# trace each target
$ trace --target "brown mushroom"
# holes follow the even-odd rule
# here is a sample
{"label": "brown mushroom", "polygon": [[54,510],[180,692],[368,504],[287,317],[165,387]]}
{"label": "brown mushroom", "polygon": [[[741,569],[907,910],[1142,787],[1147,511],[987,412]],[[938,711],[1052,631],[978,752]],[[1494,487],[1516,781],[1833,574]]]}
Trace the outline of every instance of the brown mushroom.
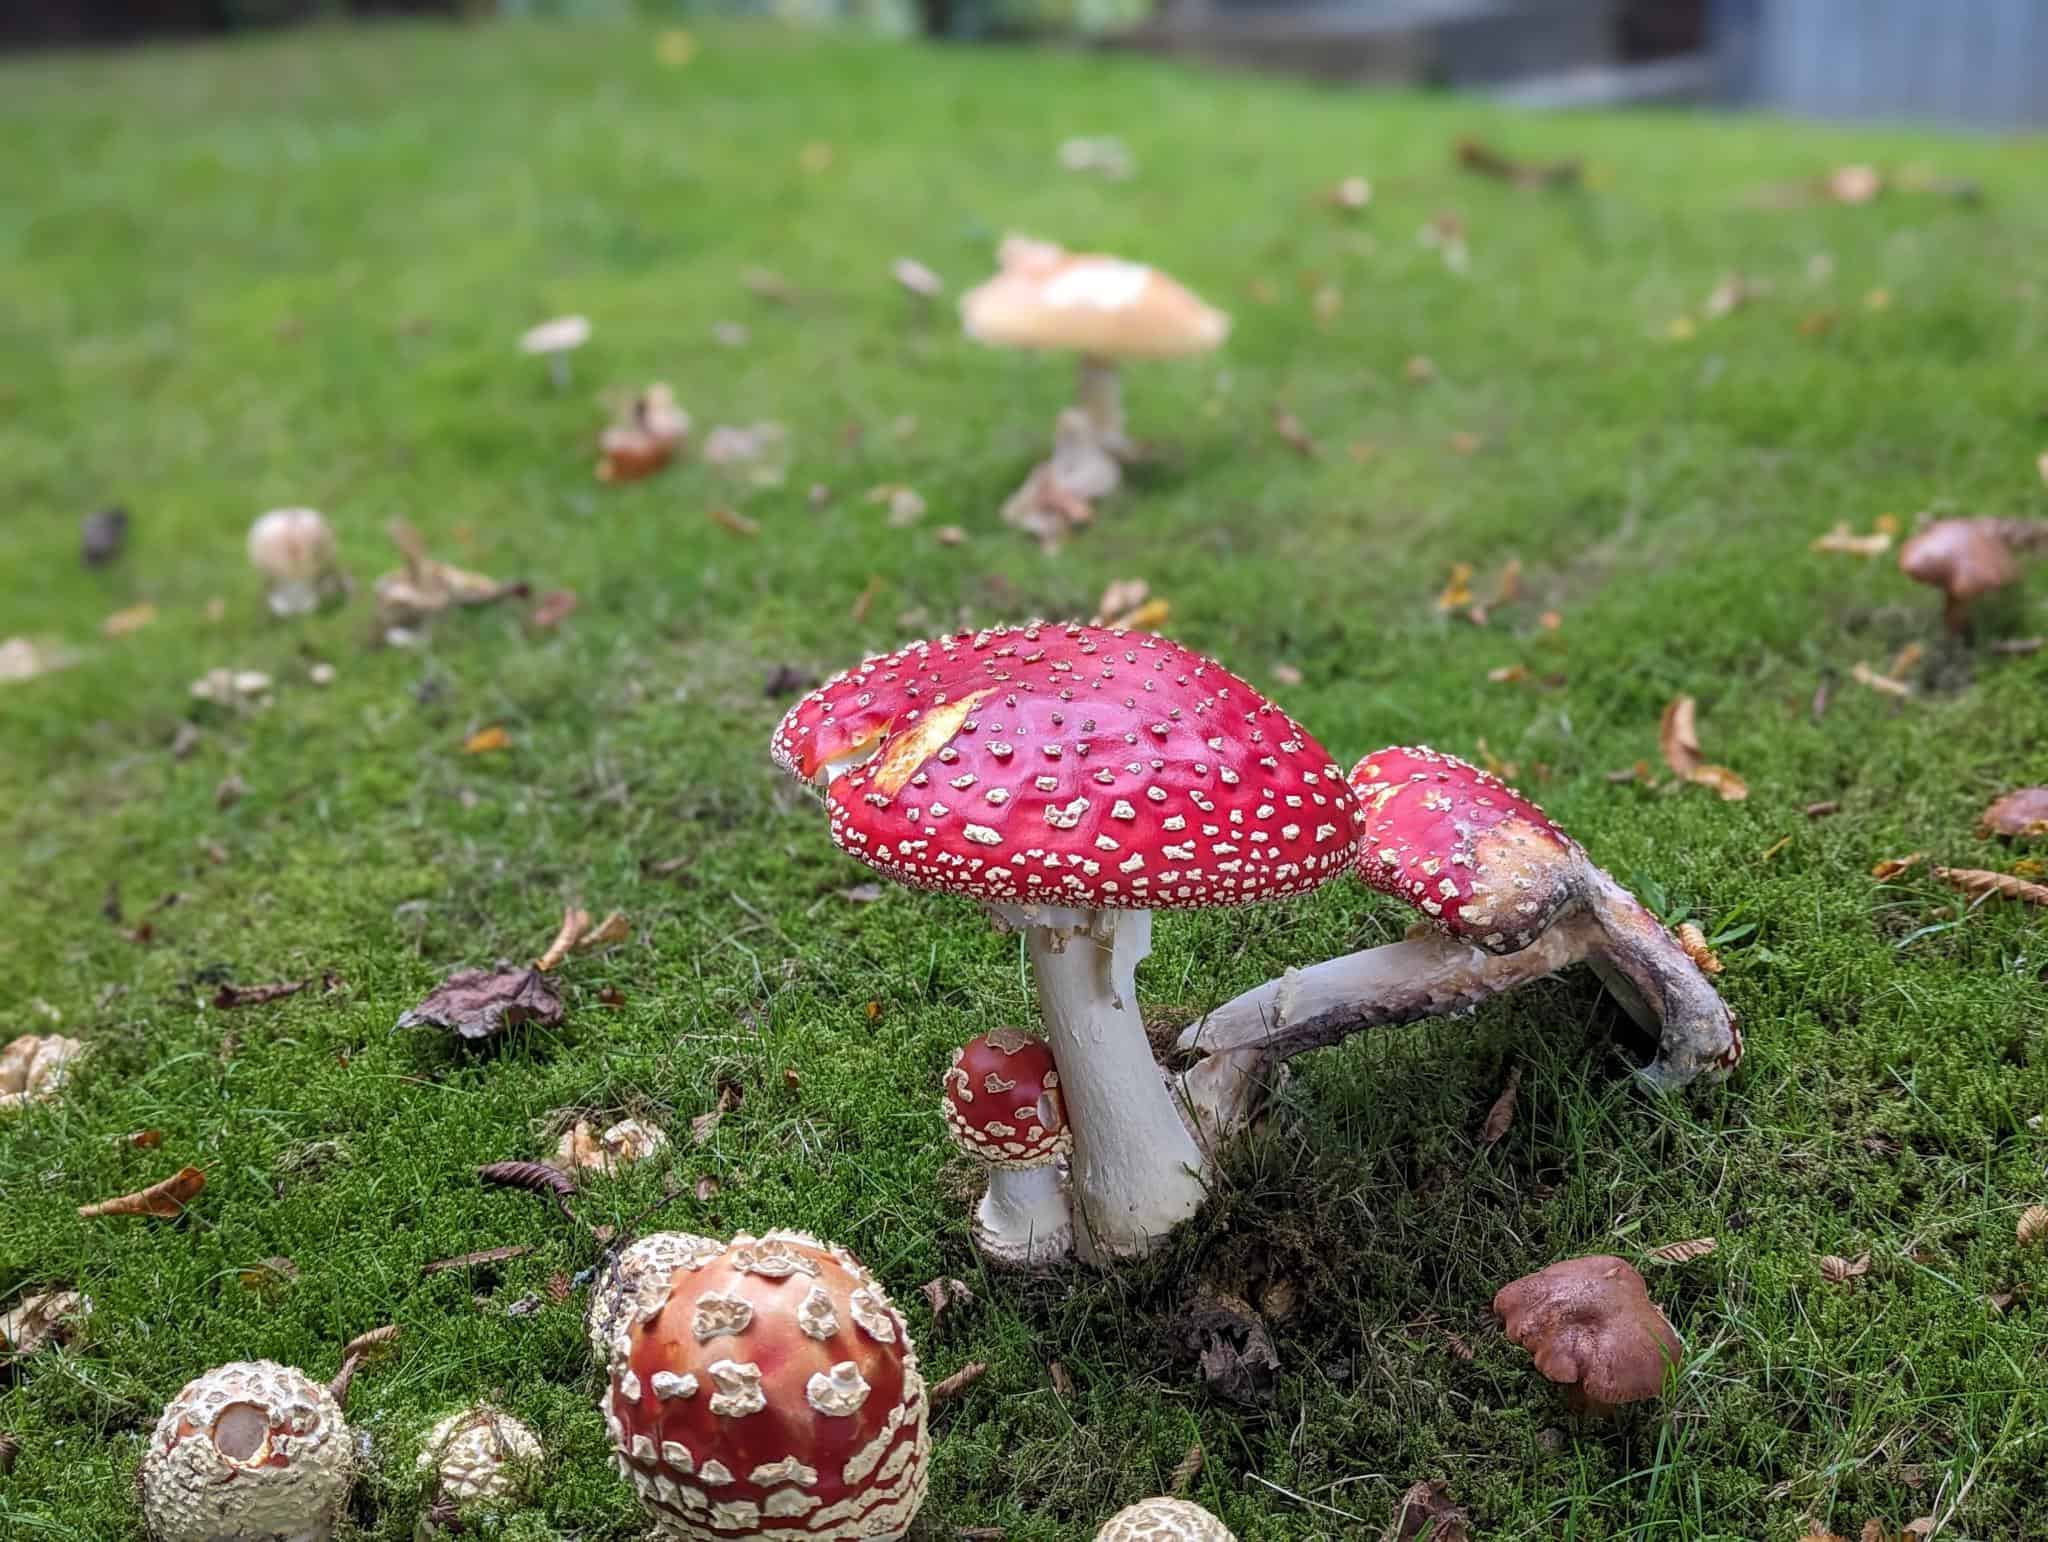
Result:
{"label": "brown mushroom", "polygon": [[1621,1257],[1598,1255],[1561,1261],[1501,1288],[1491,1304],[1511,1341],[1531,1351],[1537,1369],[1548,1379],[1567,1386],[1574,1410],[1605,1416],[1622,1404],[1653,1399],[1661,1394],[1667,1370],[1682,1363],[1683,1343],[1650,1297],[1642,1276]]}
{"label": "brown mushroom", "polygon": [[1979,818],[1978,833],[1980,837],[1999,837],[2022,839],[2048,836],[2048,787],[2027,787],[2004,795],[1987,807]]}
{"label": "brown mushroom", "polygon": [[2019,554],[2048,546],[2048,520],[2026,520],[1983,517],[1939,520],[1918,531],[1900,550],[1899,568],[1909,578],[1941,589],[1946,597],[1945,620],[1950,632],[1960,632],[1966,625],[1970,603],[1985,594],[2015,583],[2020,575]]}

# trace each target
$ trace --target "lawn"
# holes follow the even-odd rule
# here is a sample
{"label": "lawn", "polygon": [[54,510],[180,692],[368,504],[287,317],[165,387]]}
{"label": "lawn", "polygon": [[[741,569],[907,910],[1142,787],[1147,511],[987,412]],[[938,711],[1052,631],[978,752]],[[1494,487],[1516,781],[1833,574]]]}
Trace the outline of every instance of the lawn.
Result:
{"label": "lawn", "polygon": [[[376,1448],[356,1501],[362,1538],[412,1536],[418,1437],[437,1416],[487,1392],[545,1433],[551,1481],[507,1539],[637,1537],[631,1492],[611,1474],[575,1281],[597,1249],[528,1196],[479,1187],[478,1163],[544,1155],[575,1112],[659,1122],[675,1146],[580,1200],[591,1220],[623,1224],[675,1187],[658,1223],[710,1233],[799,1225],[853,1247],[903,1302],[933,1377],[985,1360],[982,1380],[940,1411],[926,1536],[1001,1526],[1013,1542],[1077,1538],[1205,1447],[1192,1492],[1248,1539],[1375,1535],[1410,1481],[1442,1477],[1486,1538],[1782,1539],[1935,1515],[1949,1538],[2048,1536],[2048,1248],[2015,1246],[2015,1217],[2047,1196],[2048,921],[2021,905],[1968,908],[1919,869],[1875,882],[1883,857],[2009,867],[1972,824],[1996,792],[2048,778],[2048,654],[1994,654],[1990,639],[2048,632],[2048,581],[1987,617],[1973,646],[1942,637],[1938,599],[1878,560],[1808,551],[1829,524],[1923,511],[2047,513],[2048,181],[2040,145],[1684,116],[1518,117],[1478,103],[1339,93],[1084,54],[912,49],[776,30],[704,29],[690,63],[665,63],[648,31],[378,28],[0,66],[0,632],[68,643],[76,667],[0,688],[0,1025],[83,1036],[93,1055],[64,1100],[0,1119],[0,1294],[69,1281],[99,1307],[80,1343],[0,1372],[0,1423],[21,1445],[0,1492],[0,1534],[81,1542],[139,1537],[131,1479],[164,1399],[213,1363],[267,1355],[326,1377],[351,1335],[401,1323],[398,1352],[358,1378],[350,1415]],[[813,676],[952,625],[1080,614],[1127,576],[1171,602],[1167,631],[1269,688],[1344,761],[1394,741],[1498,757],[1604,865],[1719,936],[1750,1054],[1729,1085],[1657,1101],[1627,1076],[1641,1037],[1581,973],[1446,1020],[1319,1052],[1173,1248],[1112,1278],[988,1276],[966,1235],[974,1175],[944,1142],[935,1097],[952,1045],[1035,1012],[1020,951],[963,902],[891,889],[864,903],[816,805],[768,762],[782,668]],[[888,279],[912,255],[962,289],[1012,229],[1158,261],[1238,319],[1220,360],[1130,370],[1132,429],[1173,449],[1052,557],[997,522],[1072,383],[1058,362],[976,348]],[[1691,1352],[1667,1407],[1586,1425],[1486,1321],[1494,1290],[1553,1259],[1708,1237],[1717,1253],[1649,1276]],[[1345,883],[1273,908],[1164,916],[1139,983],[1149,1011],[1175,1024],[1285,968],[1401,934],[1401,907]],[[628,912],[633,941],[566,966],[567,1021],[473,1050],[392,1024],[452,967],[537,953],[570,901]],[[591,476],[605,395],[660,378],[699,425],[784,422],[794,451],[785,486],[751,487],[695,459],[628,487]],[[571,618],[537,631],[519,602],[444,618],[418,648],[371,648],[368,591],[397,515],[449,561],[581,597]],[[272,620],[241,548],[251,518],[285,503],[325,510],[359,586],[350,606],[295,625]],[[1203,1281],[1265,1306],[1282,1364],[1267,1407],[1223,1404],[1175,1349],[1175,1314]],[[1755,195],[1856,160],[1975,179],[1981,207],[1922,193],[1769,208]],[[1747,779],[1747,801],[1609,775],[1656,755],[1660,711],[1693,694],[1706,754]],[[1529,156],[1584,155],[1583,192],[1524,191],[1457,171],[1452,143],[1475,131]],[[182,1222],[80,1220],[74,1209],[194,1163],[210,1182]],[[513,340],[565,310],[595,323],[565,393]],[[1140,165],[1127,183],[1061,171],[1054,147],[1078,133],[1121,135]],[[244,714],[194,701],[188,684],[217,665],[268,672],[273,704]],[[79,562],[80,515],[118,501],[134,514],[128,552],[103,570]],[[1512,556],[1522,591],[1479,627],[1435,602],[1459,561],[1483,600]],[[219,1011],[214,988],[327,972],[341,988]],[[1416,232],[1445,210],[1465,221],[1471,270],[1457,275]],[[536,1250],[489,1273],[421,1273],[437,1257],[523,1242]],[[1908,701],[1852,682],[1917,642]],[[918,1285],[959,1275],[979,1298],[934,1326]],[[931,512],[899,529],[867,490],[907,483]],[[1705,298],[1733,270],[1771,289],[1718,319]],[[1479,1130],[1512,1067],[1520,1108],[1498,1145]],[[726,1084],[745,1095],[702,1144],[690,1132]],[[1359,172],[1375,197],[1347,216],[1321,195]],[[1826,1284],[1818,1258],[1869,1253],[1866,1277]],[[155,622],[105,639],[105,616],[147,602]],[[793,303],[749,292],[751,267],[783,275]],[[1321,449],[1304,456],[1274,431],[1283,407]]]}

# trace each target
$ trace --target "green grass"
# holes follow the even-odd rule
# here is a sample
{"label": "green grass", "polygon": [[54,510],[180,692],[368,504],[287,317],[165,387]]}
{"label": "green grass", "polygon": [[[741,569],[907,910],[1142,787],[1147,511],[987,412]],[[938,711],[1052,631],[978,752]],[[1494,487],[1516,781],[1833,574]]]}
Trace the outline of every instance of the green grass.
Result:
{"label": "green grass", "polygon": [[[552,1481],[507,1538],[628,1539],[639,1520],[608,1467],[579,1311],[543,1288],[593,1255],[525,1196],[480,1191],[476,1163],[545,1153],[562,1110],[640,1111],[676,1133],[674,1152],[585,1200],[614,1222],[707,1174],[663,1219],[698,1231],[804,1225],[853,1246],[904,1299],[934,1375],[983,1358],[988,1376],[941,1413],[927,1535],[999,1524],[1018,1542],[1082,1536],[1204,1442],[1199,1496],[1249,1539],[1373,1535],[1413,1478],[1443,1476],[1489,1538],[1775,1539],[1945,1514],[1948,1537],[2048,1536],[2048,1249],[2015,1249],[2017,1211],[2048,1196],[2048,925],[2041,911],[1967,911],[1919,872],[1880,886],[1870,864],[1913,849],[1965,866],[2010,862],[1970,829],[1991,794],[2048,775],[2048,654],[2006,658],[1941,640],[1935,601],[1880,562],[1807,553],[1827,524],[1925,508],[2041,513],[2048,220],[2040,146],[1665,115],[1520,119],[1482,105],[1343,94],[1078,55],[910,50],[763,30],[712,31],[688,68],[663,67],[645,32],[381,29],[0,67],[0,633],[67,639],[80,665],[0,692],[0,1026],[78,1032],[95,1050],[71,1097],[0,1123],[0,1291],[75,1281],[100,1307],[83,1343],[1,1374],[0,1421],[23,1445],[0,1489],[0,1534],[42,1542],[138,1536],[130,1479],[160,1404],[217,1361],[266,1354],[326,1376],[352,1333],[402,1322],[401,1352],[359,1380],[351,1414],[378,1451],[357,1498],[362,1537],[411,1536],[416,1438],[439,1413],[488,1392],[548,1433]],[[963,904],[899,891],[857,906],[818,809],[768,765],[774,666],[821,672],[952,623],[1088,613],[1107,579],[1139,574],[1172,600],[1171,633],[1269,685],[1344,760],[1395,740],[1494,752],[1617,874],[1646,873],[1715,931],[1754,925],[1722,976],[1751,1052],[1727,1089],[1657,1103],[1627,1079],[1635,1035],[1586,977],[1315,1057],[1178,1246],[1117,1278],[1021,1284],[979,1270],[933,1098],[951,1044],[1034,1011],[1017,950]],[[1010,228],[1158,260],[1239,318],[1221,363],[1131,370],[1133,427],[1178,451],[1051,559],[995,522],[1071,384],[1055,363],[975,349],[887,281],[899,254],[971,283]],[[1496,1287],[1555,1258],[1713,1234],[1719,1254],[1651,1280],[1692,1351],[1668,1409],[1586,1427],[1483,1320]],[[299,626],[271,621],[240,550],[251,517],[285,502],[326,510],[361,586],[390,562],[382,525],[403,514],[452,560],[582,595],[573,620],[533,636],[514,607],[451,618],[420,651],[367,649],[367,600]],[[1140,985],[1161,1016],[1193,1012],[1288,966],[1399,933],[1399,910],[1343,884],[1282,908],[1164,919]],[[632,914],[633,944],[568,969],[568,1023],[472,1055],[391,1025],[448,968],[536,951],[570,899]],[[600,392],[660,379],[708,426],[778,418],[796,446],[785,489],[739,490],[698,462],[616,490],[590,477]],[[1252,1295],[1292,1282],[1271,1409],[1219,1406],[1172,1351],[1173,1312],[1199,1278]],[[1987,202],[1757,209],[1750,193],[1858,158],[1979,179]],[[1750,800],[1615,784],[1679,692],[1697,695],[1707,754],[1748,778]],[[1476,129],[1531,155],[1586,154],[1593,190],[1529,195],[1453,171],[1451,140]],[[80,1222],[73,1207],[195,1162],[211,1183],[184,1223]],[[1479,629],[1432,603],[1453,561],[1491,574],[1516,554],[1526,597]],[[597,326],[566,395],[511,347],[526,324],[574,308]],[[239,718],[193,703],[186,685],[216,664],[271,671],[276,704]],[[1142,165],[1120,186],[1058,172],[1053,147],[1068,133],[1119,133]],[[347,990],[219,1013],[209,986],[326,970]],[[78,564],[78,516],[113,500],[136,514],[129,554],[103,573]],[[1666,331],[1733,268],[1774,292],[1680,343]],[[539,1243],[489,1291],[422,1262],[506,1242]],[[1845,678],[1917,640],[1922,693],[1901,706]],[[1415,231],[1447,208],[1470,226],[1472,273],[1452,276]],[[900,480],[932,504],[922,527],[894,531],[864,491]],[[1483,1149],[1478,1125],[1511,1064],[1525,1072],[1514,1129]],[[917,1284],[966,1276],[980,1301],[932,1330]],[[726,1078],[747,1095],[702,1148],[687,1131]],[[1352,222],[1315,199],[1353,171],[1378,190]],[[2048,631],[2041,581],[1985,635]],[[785,273],[801,297],[780,307],[741,288],[750,264]],[[1868,1279],[1822,1285],[1816,1255],[1871,1251]],[[131,928],[168,893],[143,946],[99,914],[117,882]],[[1272,433],[1278,403],[1326,449],[1305,460]],[[147,600],[155,625],[104,641],[101,617]],[[259,1293],[240,1274],[277,1254],[301,1275]],[[496,722],[514,747],[467,757],[464,735]],[[761,522],[746,541],[706,517],[725,503]],[[1344,296],[1325,326],[1308,303],[1319,282]],[[1518,661],[1551,687],[1487,682]]]}

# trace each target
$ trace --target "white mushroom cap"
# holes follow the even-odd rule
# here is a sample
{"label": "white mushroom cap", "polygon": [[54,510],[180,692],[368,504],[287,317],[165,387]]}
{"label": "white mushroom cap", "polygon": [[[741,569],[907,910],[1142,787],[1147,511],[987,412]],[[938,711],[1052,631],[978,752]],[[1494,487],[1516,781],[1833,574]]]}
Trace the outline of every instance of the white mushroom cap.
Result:
{"label": "white mushroom cap", "polygon": [[428,1434],[416,1463],[419,1469],[437,1476],[441,1494],[461,1505],[479,1502],[521,1498],[529,1489],[542,1455],[541,1443],[531,1429],[519,1419],[487,1403],[478,1403],[441,1419]]}
{"label": "white mushroom cap", "polygon": [[268,577],[281,582],[307,583],[320,578],[334,565],[336,545],[332,529],[322,515],[311,508],[288,508],[269,511],[253,522],[248,535],[248,551],[251,562]]}
{"label": "white mushroom cap", "polygon": [[995,346],[1076,351],[1100,358],[1181,356],[1211,351],[1228,336],[1231,319],[1155,268],[1104,254],[1069,254],[1057,246],[1020,237],[1006,238],[999,254],[1000,273],[964,295],[960,304],[964,332],[974,340]]}
{"label": "white mushroom cap", "polygon": [[327,1542],[339,1521],[353,1474],[352,1436],[330,1391],[298,1370],[268,1360],[226,1364],[188,1383],[167,1405],[149,1442],[140,1473],[145,1523],[158,1542],[237,1542],[241,1539],[285,1538],[292,1542]]}
{"label": "white mushroom cap", "polygon": [[1097,1534],[1095,1542],[1236,1542],[1234,1535],[1213,1513],[1190,1501],[1167,1497],[1154,1497],[1132,1504],[1112,1517]]}
{"label": "white mushroom cap", "polygon": [[71,1064],[86,1052],[82,1041],[61,1035],[24,1034],[0,1048],[0,1110],[23,1107],[29,1103],[49,1100],[59,1094],[69,1077]]}
{"label": "white mushroom cap", "polygon": [[546,355],[569,351],[581,346],[589,340],[592,330],[591,322],[582,315],[569,315],[551,319],[532,328],[521,336],[519,346],[522,352],[532,355]]}

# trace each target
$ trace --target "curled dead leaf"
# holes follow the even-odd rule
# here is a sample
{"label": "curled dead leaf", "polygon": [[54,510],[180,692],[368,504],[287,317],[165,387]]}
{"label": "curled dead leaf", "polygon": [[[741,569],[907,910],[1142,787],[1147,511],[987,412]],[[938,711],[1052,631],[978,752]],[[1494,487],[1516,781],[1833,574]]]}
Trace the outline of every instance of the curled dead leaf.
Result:
{"label": "curled dead leaf", "polygon": [[83,1218],[106,1216],[140,1216],[160,1218],[176,1218],[205,1187],[206,1175],[199,1167],[187,1166],[171,1177],[132,1193],[78,1207],[78,1215]]}
{"label": "curled dead leaf", "polygon": [[1304,458],[1313,458],[1320,454],[1317,444],[1294,413],[1277,405],[1272,409],[1272,424],[1274,431],[1280,439]]}
{"label": "curled dead leaf", "polygon": [[1205,1462],[1204,1446],[1198,1441],[1191,1445],[1172,1471],[1168,1481],[1168,1493],[1177,1497],[1185,1495],[1202,1472]]}
{"label": "curled dead leaf", "polygon": [[1416,1482],[1402,1495],[1395,1507],[1391,1521],[1382,1533],[1380,1542],[1460,1542],[1472,1542],[1468,1516],[1463,1508],[1452,1502],[1447,1482],[1433,1479]]}
{"label": "curled dead leaf", "polygon": [[1976,898],[1995,896],[2040,906],[2048,906],[2048,885],[2030,881],[2017,875],[1985,870],[1936,866],[1932,871],[1935,878]]}
{"label": "curled dead leaf", "polygon": [[553,629],[570,616],[578,606],[579,598],[575,590],[558,589],[548,591],[537,597],[527,617],[527,625],[538,632]]}
{"label": "curled dead leaf", "polygon": [[1821,1257],[1818,1263],[1818,1270],[1823,1280],[1832,1284],[1841,1284],[1868,1274],[1871,1267],[1871,1254],[1865,1252],[1852,1259],[1836,1255],[1828,1255]]}
{"label": "curled dead leaf", "polygon": [[1452,566],[1449,576],[1435,603],[1437,611],[1447,613],[1473,603],[1473,594],[1469,584],[1475,572],[1472,564],[1465,562],[1456,562]]}
{"label": "curled dead leaf", "polygon": [[2029,1246],[2048,1238],[2048,1206],[2036,1204],[2025,1209],[2019,1217],[2016,1226],[2016,1237],[2019,1246]]}
{"label": "curled dead leaf", "polygon": [[512,741],[506,729],[500,725],[492,725],[470,734],[463,742],[463,752],[474,755],[501,751],[510,747]]}
{"label": "curled dead leaf", "polygon": [[924,1283],[921,1290],[931,1310],[935,1325],[951,1307],[971,1305],[975,1298],[973,1292],[964,1281],[956,1278],[938,1277]]}
{"label": "curled dead leaf", "polygon": [[970,1361],[955,1372],[929,1387],[928,1400],[931,1406],[938,1407],[958,1397],[983,1377],[988,1369],[987,1362]]}
{"label": "curled dead leaf", "polygon": [[1910,698],[1914,693],[1910,683],[1877,672],[1864,661],[1859,661],[1852,667],[1851,676],[1856,682],[1876,692],[1901,699]]}
{"label": "curled dead leaf", "polygon": [[1892,543],[1892,534],[1881,530],[1865,535],[1855,535],[1847,521],[1838,521],[1827,532],[1810,543],[1809,550],[1818,553],[1835,553],[1867,557],[1875,557],[1887,551]]}
{"label": "curled dead leaf", "polygon": [[1518,1065],[1511,1068],[1503,1089],[1490,1108],[1482,1126],[1480,1137],[1482,1145],[1490,1146],[1499,1142],[1511,1127],[1516,1109],[1521,1070]]}
{"label": "curled dead leaf", "polygon": [[157,617],[157,607],[153,604],[144,602],[111,613],[103,621],[100,629],[103,636],[112,639],[129,635],[151,624]]}
{"label": "curled dead leaf", "polygon": [[218,1009],[228,1009],[263,1004],[297,994],[315,983],[312,976],[302,980],[243,986],[224,982],[217,989],[212,999],[212,1005]]}
{"label": "curled dead leaf", "polygon": [[1724,965],[1709,945],[1704,933],[1697,924],[1689,921],[1681,924],[1676,930],[1676,937],[1683,950],[1704,973],[1716,976],[1724,971]]}
{"label": "curled dead leaf", "polygon": [[577,907],[567,907],[555,938],[534,965],[537,970],[547,972],[561,962],[590,929],[592,922],[589,912]]}
{"label": "curled dead leaf", "polygon": [[1651,1250],[1644,1256],[1652,1261],[1673,1265],[1679,1265],[1712,1255],[1718,1248],[1718,1238],[1707,1236],[1669,1244]]}
{"label": "curled dead leaf", "polygon": [[698,1145],[706,1144],[712,1139],[720,1123],[725,1115],[740,1106],[744,1096],[736,1084],[727,1083],[721,1087],[716,1105],[711,1109],[693,1118],[691,1125],[693,1140]]}
{"label": "curled dead leaf", "polygon": [[1872,867],[1870,876],[1880,881],[1885,881],[1896,877],[1910,870],[1924,860],[1926,855],[1924,852],[1914,852],[1904,857],[1881,860]]}
{"label": "curled dead leaf", "polygon": [[1668,704],[1662,715],[1659,735],[1660,751],[1667,766],[1682,778],[1689,779],[1701,763],[1700,749],[1696,728],[1696,701],[1691,696],[1680,696]]}
{"label": "curled dead leaf", "polygon": [[723,506],[715,506],[706,512],[712,521],[733,534],[747,538],[758,537],[761,527],[758,521]]}
{"label": "curled dead leaf", "polygon": [[1269,671],[1274,681],[1281,686],[1296,687],[1303,684],[1304,676],[1298,668],[1290,664],[1276,662]]}
{"label": "curled dead leaf", "polygon": [[538,970],[501,961],[494,969],[464,969],[450,974],[417,1006],[404,1013],[397,1021],[397,1028],[435,1027],[454,1033],[464,1040],[481,1040],[528,1022],[554,1027],[563,1020],[563,1005],[550,980]]}

